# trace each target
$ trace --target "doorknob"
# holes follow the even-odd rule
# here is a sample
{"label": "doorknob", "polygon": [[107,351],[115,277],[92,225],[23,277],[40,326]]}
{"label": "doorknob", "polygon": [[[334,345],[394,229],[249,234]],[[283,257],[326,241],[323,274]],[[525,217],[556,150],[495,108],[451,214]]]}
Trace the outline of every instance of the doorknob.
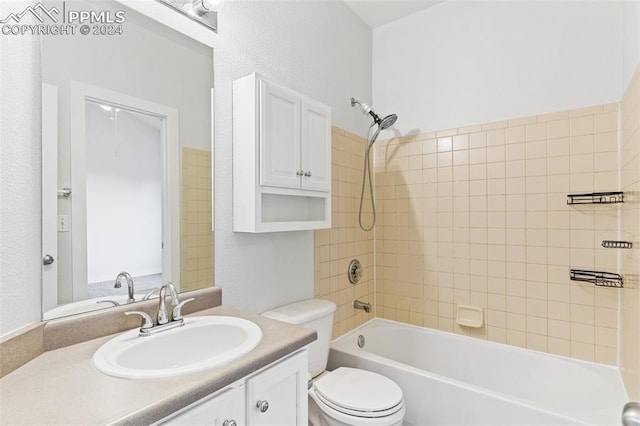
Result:
{"label": "doorknob", "polygon": [[54,259],[52,255],[47,254],[43,256],[43,265],[50,265],[54,263]]}

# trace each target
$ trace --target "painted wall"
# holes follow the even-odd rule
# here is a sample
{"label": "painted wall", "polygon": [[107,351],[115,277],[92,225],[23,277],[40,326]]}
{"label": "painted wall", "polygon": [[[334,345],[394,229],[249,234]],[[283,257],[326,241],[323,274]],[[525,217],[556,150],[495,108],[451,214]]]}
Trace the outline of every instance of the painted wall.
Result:
{"label": "painted wall", "polygon": [[232,232],[232,89],[232,81],[253,72],[258,72],[271,79],[331,106],[334,125],[361,135],[366,132],[368,121],[348,103],[351,96],[371,99],[371,30],[342,2],[249,1],[245,2],[228,2],[220,16],[219,38],[215,50],[216,123],[215,136],[215,283],[223,288],[224,304],[254,312],[260,312],[279,305],[312,297],[314,290],[314,233],[309,231],[263,234],[241,234]]}
{"label": "painted wall", "polygon": [[622,14],[622,29],[623,33],[622,42],[622,87],[626,90],[632,83],[632,78],[640,61],[640,2],[636,1],[627,1],[623,3]]}
{"label": "painted wall", "polygon": [[[40,214],[41,158],[40,131],[41,109],[41,92],[39,56],[39,39],[30,37],[2,37],[0,39],[0,258],[0,337],[5,335],[29,323],[39,321],[41,317],[41,223]],[[5,16],[16,9],[26,7],[27,2],[0,2],[0,15]]]}
{"label": "painted wall", "polygon": [[106,111],[96,103],[87,103],[86,110],[87,255],[88,283],[109,281],[109,288],[119,272],[127,271],[134,277],[162,273],[162,161],[161,157],[162,141],[160,131],[161,119],[153,117],[157,124],[150,126],[151,117],[141,120],[138,113]]}
{"label": "painted wall", "polygon": [[403,135],[420,133],[620,101],[624,87],[620,79],[622,67],[622,2],[486,2],[459,1],[442,3],[374,30],[373,81],[375,107],[384,114],[395,111],[400,117],[396,126]]}

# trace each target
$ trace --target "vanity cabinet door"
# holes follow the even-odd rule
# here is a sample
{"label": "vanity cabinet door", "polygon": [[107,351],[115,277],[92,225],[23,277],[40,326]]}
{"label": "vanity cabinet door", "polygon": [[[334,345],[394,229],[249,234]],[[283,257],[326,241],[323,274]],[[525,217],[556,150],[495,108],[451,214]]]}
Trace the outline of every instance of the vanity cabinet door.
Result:
{"label": "vanity cabinet door", "polygon": [[247,416],[247,425],[295,426],[308,424],[307,401],[308,366],[306,350],[271,367],[259,374],[251,378],[246,382],[247,402],[246,412]]}
{"label": "vanity cabinet door", "polygon": [[202,402],[198,402],[184,409],[177,415],[162,423],[162,425],[181,426],[245,426],[245,394],[244,385],[226,390],[215,396]]}

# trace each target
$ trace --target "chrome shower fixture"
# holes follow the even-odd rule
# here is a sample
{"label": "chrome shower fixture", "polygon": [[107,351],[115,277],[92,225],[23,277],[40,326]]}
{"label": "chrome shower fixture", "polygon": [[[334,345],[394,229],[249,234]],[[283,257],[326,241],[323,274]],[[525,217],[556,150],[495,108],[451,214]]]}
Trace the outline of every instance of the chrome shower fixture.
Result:
{"label": "chrome shower fixture", "polygon": [[370,105],[360,101],[352,97],[350,101],[353,108],[356,104],[359,105],[362,110],[365,114],[369,114],[374,120],[375,123],[379,126],[380,130],[386,129],[393,125],[397,119],[397,114],[392,114],[387,116],[381,119],[372,109]]}
{"label": "chrome shower fixture", "polygon": [[[376,221],[376,213],[375,200],[372,182],[370,158],[371,147],[375,142],[380,132],[392,126],[398,118],[396,114],[391,114],[381,119],[372,109],[371,106],[352,97],[350,100],[352,108],[359,105],[363,112],[371,116],[374,121],[369,128],[369,135],[371,132],[371,128],[377,124],[377,128],[366,144],[364,161],[363,178],[358,217],[360,228],[364,231],[370,231],[374,228]],[[365,188],[367,177],[369,181],[369,188],[372,211],[372,223],[368,226],[363,225],[363,208]]]}

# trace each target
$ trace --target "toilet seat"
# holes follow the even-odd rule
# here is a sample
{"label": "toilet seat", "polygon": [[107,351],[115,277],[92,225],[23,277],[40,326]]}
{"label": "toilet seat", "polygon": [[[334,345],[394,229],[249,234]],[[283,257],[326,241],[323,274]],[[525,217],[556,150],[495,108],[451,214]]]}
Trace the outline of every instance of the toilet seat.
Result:
{"label": "toilet seat", "polygon": [[314,385],[313,391],[319,402],[328,407],[345,415],[368,418],[379,418],[391,416],[404,408],[402,391],[396,383],[381,375],[369,371],[345,367],[341,367],[320,378]]}

